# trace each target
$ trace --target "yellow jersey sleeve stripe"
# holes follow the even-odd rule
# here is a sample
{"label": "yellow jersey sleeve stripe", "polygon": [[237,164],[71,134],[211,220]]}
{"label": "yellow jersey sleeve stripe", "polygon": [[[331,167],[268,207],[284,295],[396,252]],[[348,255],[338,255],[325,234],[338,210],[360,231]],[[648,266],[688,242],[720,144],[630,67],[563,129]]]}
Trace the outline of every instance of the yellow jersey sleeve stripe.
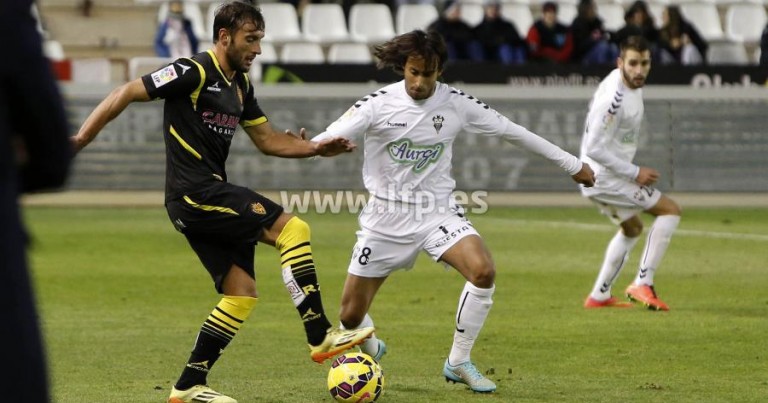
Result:
{"label": "yellow jersey sleeve stripe", "polygon": [[200,82],[197,88],[190,95],[194,111],[197,110],[197,102],[199,95],[206,80],[206,74],[203,66],[194,60],[188,59],[194,63],[197,67],[200,73]]}
{"label": "yellow jersey sleeve stripe", "polygon": [[233,215],[240,215],[230,208],[218,206],[202,205],[195,202],[185,195],[183,198],[187,203],[193,207],[206,211],[215,211]]}
{"label": "yellow jersey sleeve stripe", "polygon": [[241,122],[241,126],[244,128],[255,126],[265,123],[267,120],[266,116],[262,116],[262,117],[255,119],[249,120],[245,120]]}
{"label": "yellow jersey sleeve stripe", "polygon": [[182,146],[185,149],[193,155],[199,160],[202,160],[202,156],[195,150],[184,140],[181,137],[178,133],[173,126],[170,126],[170,132]]}

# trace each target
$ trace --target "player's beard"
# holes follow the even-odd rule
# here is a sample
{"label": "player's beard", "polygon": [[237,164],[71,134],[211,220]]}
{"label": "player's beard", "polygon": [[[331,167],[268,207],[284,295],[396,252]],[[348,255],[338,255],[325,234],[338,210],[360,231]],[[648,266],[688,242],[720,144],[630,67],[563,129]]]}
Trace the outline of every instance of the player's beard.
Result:
{"label": "player's beard", "polygon": [[244,56],[244,52],[238,51],[238,46],[235,42],[233,37],[233,40],[229,46],[226,51],[226,56],[228,64],[234,70],[238,72],[247,73],[251,67],[246,65]]}
{"label": "player's beard", "polygon": [[624,82],[628,84],[628,85],[631,89],[635,89],[643,87],[645,84],[646,77],[644,77],[640,80],[633,79],[623,68],[621,71],[624,79]]}

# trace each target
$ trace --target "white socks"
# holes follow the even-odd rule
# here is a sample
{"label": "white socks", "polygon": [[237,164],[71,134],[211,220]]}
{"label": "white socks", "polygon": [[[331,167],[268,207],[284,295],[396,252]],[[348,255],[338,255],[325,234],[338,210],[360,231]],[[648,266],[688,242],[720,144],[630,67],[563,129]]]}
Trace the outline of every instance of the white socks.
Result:
{"label": "white socks", "polygon": [[[362,352],[369,355],[374,358],[378,352],[379,346],[379,342],[374,331],[374,333],[359,346]],[[370,327],[374,327],[374,323],[371,318],[367,313],[358,327],[355,328]],[[342,323],[339,328],[346,329]]]}
{"label": "white socks", "polygon": [[[633,284],[653,285],[655,272],[661,261],[666,251],[672,236],[680,221],[680,216],[674,215],[663,215],[657,217],[647,234],[645,248],[641,258],[637,275]],[[601,270],[590,294],[591,298],[601,301],[608,299],[611,295],[611,288],[627,260],[629,254],[639,238],[627,238],[620,229],[610,242],[607,248]]]}
{"label": "white socks", "polygon": [[456,329],[454,333],[454,339],[451,351],[449,357],[449,363],[454,366],[470,361],[470,352],[493,303],[492,298],[495,288],[484,289],[476,287],[467,281],[459,299],[458,308],[455,320]]}
{"label": "white socks", "polygon": [[596,300],[602,301],[608,299],[611,295],[611,288],[628,259],[628,255],[639,239],[639,237],[631,238],[625,236],[620,229],[610,242],[606,250],[604,260],[600,272],[591,292],[590,297]]}
{"label": "white socks", "polygon": [[641,258],[639,270],[633,284],[640,285],[642,284],[649,285],[654,285],[654,274],[664,255],[670,242],[672,235],[676,229],[680,221],[680,216],[674,215],[663,215],[657,217],[647,236],[645,249]]}

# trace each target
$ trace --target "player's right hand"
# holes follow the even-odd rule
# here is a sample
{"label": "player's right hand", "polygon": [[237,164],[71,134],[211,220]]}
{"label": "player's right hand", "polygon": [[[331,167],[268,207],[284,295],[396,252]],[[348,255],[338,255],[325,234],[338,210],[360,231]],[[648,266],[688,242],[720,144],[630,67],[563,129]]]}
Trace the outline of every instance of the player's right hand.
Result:
{"label": "player's right hand", "polygon": [[582,167],[580,171],[572,176],[573,180],[585,186],[586,187],[590,187],[594,186],[595,182],[595,175],[593,171],[590,166],[586,163],[582,163]]}

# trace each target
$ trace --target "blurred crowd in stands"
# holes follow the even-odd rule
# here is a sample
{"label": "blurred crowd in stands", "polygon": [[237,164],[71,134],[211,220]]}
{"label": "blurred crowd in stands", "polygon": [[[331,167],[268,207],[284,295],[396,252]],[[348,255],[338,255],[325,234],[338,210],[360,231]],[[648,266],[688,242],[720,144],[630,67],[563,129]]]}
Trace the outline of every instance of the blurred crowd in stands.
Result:
{"label": "blurred crowd in stands", "polygon": [[[403,9],[417,5],[433,8],[431,18],[409,28],[434,29],[444,36],[449,47],[449,60],[456,61],[491,62],[511,65],[539,63],[554,64],[614,65],[620,43],[630,35],[642,35],[652,44],[654,63],[658,65],[750,64],[768,65],[768,0],[758,6],[759,0],[718,0],[706,1],[678,0],[557,0],[383,0],[263,0],[254,2],[264,8],[271,3],[287,3],[295,11],[292,23],[297,25],[292,42],[319,42],[308,38],[302,19],[306,19],[306,10],[318,4],[332,4],[340,7],[351,33],[354,7],[364,4],[382,4],[389,9],[390,26],[395,26],[400,22]],[[159,5],[157,30],[154,42],[155,56],[169,58],[191,55],[211,45],[211,18],[219,0],[134,0]],[[275,30],[282,27],[285,21],[275,21],[268,16],[265,53],[260,60],[265,63],[286,62],[278,52],[287,42],[274,41]],[[734,40],[729,28],[743,28],[752,23],[750,39]],[[715,14],[708,22],[702,15],[690,13],[690,4]],[[326,56],[321,62],[335,62],[329,55],[329,48],[333,43],[320,43]],[[321,23],[321,30],[332,30],[331,25],[345,25],[343,21]],[[730,16],[732,5],[744,5],[742,13]],[[737,45],[739,57],[731,57],[729,45]],[[358,58],[359,63],[371,62],[365,54]],[[369,48],[376,43],[363,40],[362,44]],[[759,7],[754,19],[750,12],[755,6]],[[402,33],[397,26],[390,36]],[[350,36],[347,42],[361,42]],[[715,12],[715,3],[721,7]]]}
{"label": "blurred crowd in stands", "polygon": [[[646,4],[643,0],[636,1],[628,7],[624,16],[625,25],[614,32],[607,30],[598,13],[598,6],[594,0],[580,0],[577,7],[577,14],[569,26],[558,20],[558,3],[549,1],[542,4],[540,17],[528,29],[520,30],[510,21],[504,19],[499,12],[501,5],[497,0],[489,0],[484,3],[485,17],[479,25],[471,27],[461,19],[461,2],[449,3],[437,21],[431,24],[429,28],[441,32],[451,47],[450,57],[455,60],[496,61],[508,64],[520,64],[528,62],[549,63],[613,64],[618,54],[619,44],[629,36],[642,35],[652,44],[655,58],[663,64],[695,65],[704,63],[708,46],[694,26],[684,19],[678,6],[668,4],[663,13],[663,24],[660,30],[656,28]],[[520,37],[519,32],[525,32],[525,37]]]}

